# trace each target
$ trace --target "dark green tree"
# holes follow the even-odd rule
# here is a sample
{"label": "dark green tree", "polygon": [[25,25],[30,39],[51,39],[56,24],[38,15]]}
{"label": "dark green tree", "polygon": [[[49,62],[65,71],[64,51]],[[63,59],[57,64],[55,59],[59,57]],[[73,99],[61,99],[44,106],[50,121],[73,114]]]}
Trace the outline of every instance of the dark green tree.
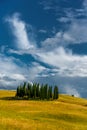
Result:
{"label": "dark green tree", "polygon": [[36,96],[36,83],[34,83],[32,87],[33,97],[35,100]]}
{"label": "dark green tree", "polygon": [[31,98],[32,96],[32,85],[29,83],[28,82],[27,89],[27,94],[28,98]]}
{"label": "dark green tree", "polygon": [[47,99],[48,95],[48,84],[44,85],[44,98]]}
{"label": "dark green tree", "polygon": [[50,98],[52,99],[52,86],[50,86],[49,89]]}
{"label": "dark green tree", "polygon": [[36,97],[40,97],[40,87],[39,83],[37,84],[36,85]]}
{"label": "dark green tree", "polygon": [[24,90],[22,90],[23,92],[22,91],[24,97],[25,96],[27,95],[26,86],[26,82],[24,82],[22,89]]}
{"label": "dark green tree", "polygon": [[17,87],[16,96],[19,97],[20,95],[20,86]]}
{"label": "dark green tree", "polygon": [[42,84],[40,88],[40,99],[44,100],[45,96],[44,98],[44,85]]}
{"label": "dark green tree", "polygon": [[26,98],[30,99],[34,98],[32,99],[40,98],[42,100],[46,99],[49,100],[53,98],[54,99],[58,99],[58,87],[56,86],[54,86],[53,94],[52,91],[52,86],[48,86],[48,84],[43,85],[43,83],[40,87],[39,83],[37,84],[38,83],[33,83],[32,86],[29,82],[27,85],[25,81],[24,84],[17,87],[16,96],[19,97],[26,97]]}
{"label": "dark green tree", "polygon": [[23,86],[20,85],[20,93],[19,97],[24,97],[24,91]]}
{"label": "dark green tree", "polygon": [[48,91],[47,98],[49,101],[50,97],[50,87],[48,87]]}
{"label": "dark green tree", "polygon": [[58,99],[58,87],[56,85],[54,88],[54,94],[53,98],[56,99]]}

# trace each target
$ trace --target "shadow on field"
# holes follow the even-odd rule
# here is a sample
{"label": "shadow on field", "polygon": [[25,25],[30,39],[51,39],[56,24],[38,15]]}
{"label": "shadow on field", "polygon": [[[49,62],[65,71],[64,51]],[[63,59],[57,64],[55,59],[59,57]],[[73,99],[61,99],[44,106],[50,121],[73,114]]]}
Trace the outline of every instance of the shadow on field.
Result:
{"label": "shadow on field", "polygon": [[23,100],[28,101],[26,100],[31,101],[53,101],[53,99],[45,100],[47,99],[42,100],[38,98],[34,99],[36,98],[32,98],[22,97],[17,97],[13,96],[15,97],[0,97],[0,100],[9,100],[7,101],[13,100],[11,101],[19,100]]}
{"label": "shadow on field", "polygon": [[12,97],[1,97],[0,100],[29,100],[31,99],[24,98]]}

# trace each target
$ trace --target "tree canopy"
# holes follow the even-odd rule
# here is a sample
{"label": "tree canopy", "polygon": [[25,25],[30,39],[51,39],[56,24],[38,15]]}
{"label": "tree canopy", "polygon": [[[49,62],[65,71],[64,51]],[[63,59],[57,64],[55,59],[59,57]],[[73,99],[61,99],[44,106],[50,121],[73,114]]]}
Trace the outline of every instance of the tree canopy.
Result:
{"label": "tree canopy", "polygon": [[58,86],[52,86],[54,87],[47,85],[49,84],[44,84],[40,85],[39,83],[34,83],[32,84],[28,83],[28,85],[25,81],[23,85],[19,85],[17,88],[16,93],[16,97],[21,97],[22,98],[26,97],[28,99],[36,99],[45,100],[58,99],[59,96],[58,95],[59,91],[58,93]]}

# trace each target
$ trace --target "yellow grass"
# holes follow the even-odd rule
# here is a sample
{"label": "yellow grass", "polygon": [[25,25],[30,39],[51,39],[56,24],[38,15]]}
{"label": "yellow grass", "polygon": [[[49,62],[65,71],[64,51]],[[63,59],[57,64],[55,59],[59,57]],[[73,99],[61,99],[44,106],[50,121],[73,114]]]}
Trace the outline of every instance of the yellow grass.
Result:
{"label": "yellow grass", "polygon": [[73,97],[66,95],[60,95],[58,100],[56,101],[38,101],[20,100],[7,100],[9,99],[4,97],[10,97],[15,95],[15,91],[0,91],[0,130],[87,130],[87,100]]}

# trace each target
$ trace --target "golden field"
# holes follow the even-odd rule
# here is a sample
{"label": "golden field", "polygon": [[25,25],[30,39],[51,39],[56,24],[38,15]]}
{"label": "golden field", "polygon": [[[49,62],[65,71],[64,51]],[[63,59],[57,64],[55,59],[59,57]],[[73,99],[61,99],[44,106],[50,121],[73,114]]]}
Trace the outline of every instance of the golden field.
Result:
{"label": "golden field", "polygon": [[76,98],[71,96],[65,95],[59,95],[59,99],[55,101],[43,101],[17,100],[10,100],[6,97],[11,97],[15,96],[15,91],[5,91],[1,90],[0,93],[0,130],[87,130],[87,101],[86,99]]}

